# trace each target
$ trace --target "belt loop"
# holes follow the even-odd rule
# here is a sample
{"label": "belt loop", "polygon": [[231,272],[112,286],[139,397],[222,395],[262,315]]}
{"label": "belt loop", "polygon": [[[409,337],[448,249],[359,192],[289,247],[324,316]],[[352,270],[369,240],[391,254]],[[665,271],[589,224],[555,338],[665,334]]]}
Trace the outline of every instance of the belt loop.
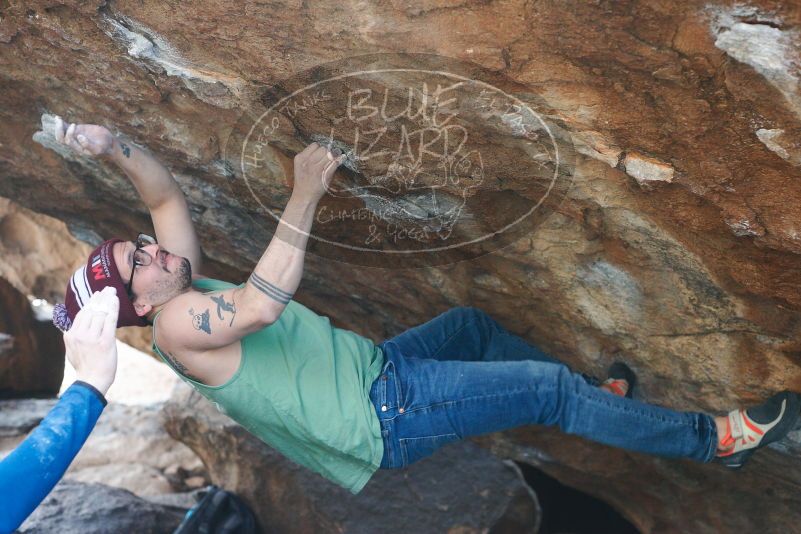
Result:
{"label": "belt loop", "polygon": [[392,371],[392,367],[393,365],[391,361],[387,361],[384,366],[381,372],[379,389],[380,393],[380,407],[382,412],[386,412],[389,408],[388,403],[388,399],[389,377]]}
{"label": "belt loop", "polygon": [[[380,379],[380,393],[381,411],[386,412],[393,408],[399,409],[403,409],[401,382],[398,376],[398,367],[395,360],[402,357],[389,349],[386,353],[386,361]],[[394,393],[390,390],[394,388]]]}
{"label": "belt loop", "polygon": [[[387,371],[387,401],[391,408],[397,408],[397,401],[390,400],[392,396],[397,397],[397,384],[396,377],[397,375],[395,363],[391,361]],[[393,395],[391,390],[395,390]]]}
{"label": "belt loop", "polygon": [[392,378],[393,384],[395,391],[395,398],[396,408],[400,410],[400,413],[403,413],[404,406],[402,400],[402,390],[400,381],[399,377],[398,368],[393,361],[393,373]]}

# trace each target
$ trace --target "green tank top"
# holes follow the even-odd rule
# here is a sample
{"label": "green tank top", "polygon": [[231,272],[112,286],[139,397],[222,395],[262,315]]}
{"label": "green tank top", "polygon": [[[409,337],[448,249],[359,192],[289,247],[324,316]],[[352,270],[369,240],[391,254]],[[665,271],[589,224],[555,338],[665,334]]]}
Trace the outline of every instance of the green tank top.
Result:
{"label": "green tank top", "polygon": [[[370,387],[381,371],[384,357],[381,349],[368,339],[349,331],[333,327],[327,317],[320,316],[295,301],[290,301],[276,322],[242,339],[240,367],[224,385],[211,387],[190,379],[179,372],[161,352],[155,343],[156,315],[153,325],[153,349],[179,376],[226,414],[256,436],[289,458],[355,493],[360,491],[380,465],[383,448],[379,421],[369,397]],[[212,279],[193,280],[193,287],[201,292],[226,290],[236,285]]]}

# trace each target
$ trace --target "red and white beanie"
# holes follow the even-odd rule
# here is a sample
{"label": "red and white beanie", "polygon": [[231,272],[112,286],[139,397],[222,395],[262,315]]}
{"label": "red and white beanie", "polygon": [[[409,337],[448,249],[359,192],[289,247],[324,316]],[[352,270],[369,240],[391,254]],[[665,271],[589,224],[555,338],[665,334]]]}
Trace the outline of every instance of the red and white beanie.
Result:
{"label": "red and white beanie", "polygon": [[56,304],[53,313],[53,324],[63,331],[69,330],[76,315],[88,302],[93,293],[99,291],[108,286],[115,286],[120,305],[117,327],[130,326],[148,326],[146,319],[137,315],[134,307],[127,294],[126,283],[122,278],[113,257],[113,245],[123,240],[113,239],[104,242],[95,249],[89,256],[88,262],[75,271],[67,286],[64,304]]}

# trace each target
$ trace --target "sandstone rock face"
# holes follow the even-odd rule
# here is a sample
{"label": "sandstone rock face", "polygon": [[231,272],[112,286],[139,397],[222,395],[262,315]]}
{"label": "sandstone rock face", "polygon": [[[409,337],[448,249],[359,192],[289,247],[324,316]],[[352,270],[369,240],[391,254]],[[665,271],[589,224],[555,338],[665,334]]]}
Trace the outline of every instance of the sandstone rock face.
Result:
{"label": "sandstone rock face", "polygon": [[539,511],[536,498],[514,469],[472,444],[464,443],[443,450],[432,458],[417,463],[404,472],[378,471],[359,495],[354,497],[346,490],[291,462],[267,446],[217,410],[190,387],[177,388],[174,396],[165,408],[165,425],[171,435],[189,445],[202,459],[215,483],[243,497],[256,513],[263,528],[270,532],[337,532],[341,533],[402,532],[438,533],[442,532],[479,533],[495,526],[498,533],[536,533],[539,525]]}
{"label": "sandstone rock face", "polygon": [[199,459],[189,448],[169,436],[161,425],[161,405],[143,406],[127,406],[111,402],[84,446],[71,465],[66,477],[73,480],[90,483],[95,482],[129,490],[141,497],[146,497],[174,492],[182,488],[173,486],[181,483],[177,474],[180,469],[185,473],[202,469]]}
{"label": "sandstone rock face", "polygon": [[1,199],[0,204],[0,274],[21,292],[54,302],[63,300],[65,286],[64,281],[84,262],[91,249],[89,245],[74,238],[61,221],[28,210],[6,199]]}
{"label": "sandstone rock face", "polygon": [[[795,2],[661,2],[654,0],[610,2],[383,2],[260,3],[88,2],[35,0],[1,7],[0,54],[3,90],[0,94],[0,194],[28,208],[63,219],[75,236],[88,242],[112,235],[131,236],[149,227],[146,212],[124,175],[107,164],[59,153],[41,130],[42,114],[105,125],[160,154],[187,193],[212,274],[241,282],[265,249],[290,190],[292,155],[310,140],[325,140],[354,153],[339,181],[367,194],[327,199],[314,240],[298,300],[342,325],[379,340],[457,304],[482,307],[509,328],[582,370],[599,374],[615,358],[625,358],[639,374],[641,398],[679,408],[717,411],[756,401],[781,388],[801,389],[800,315],[801,191],[798,161],[801,103],[798,84],[800,7]],[[588,446],[578,440],[527,429],[497,437],[496,449],[538,464],[558,478],[605,495],[644,532],[782,531],[799,521],[801,464],[792,438],[766,453],[740,474],[722,473],[714,467],[655,460]],[[419,169],[394,161],[384,169],[354,144],[352,131],[377,132],[374,115],[363,120],[371,129],[355,129],[362,115],[338,116],[326,95],[339,98],[363,87],[344,79],[286,109],[250,161],[261,173],[246,184],[241,147],[266,109],[333,72],[321,66],[336,60],[347,69],[356,55],[397,53],[434,54],[454,61],[401,58],[374,62],[372,69],[396,69],[361,81],[377,95],[392,88],[395,106],[409,86],[419,102],[424,92],[418,76],[399,71],[418,61],[433,72],[449,68],[521,100],[544,118],[553,137],[542,162],[526,151],[538,130],[520,130],[516,114],[478,121],[480,93],[461,107],[475,153],[453,169],[439,196],[431,195],[431,160]],[[386,260],[409,242],[431,244],[452,228],[454,239],[486,234],[543,197],[543,173],[554,170],[554,148],[569,153],[556,173],[559,187],[517,239],[425,256],[420,262]],[[375,223],[383,256],[333,245],[369,239]],[[422,195],[408,186],[417,176],[430,188]],[[384,150],[401,135],[394,132],[374,145]],[[461,209],[458,228],[445,216]],[[372,110],[359,100],[351,110]],[[381,186],[387,195],[367,195]]]}

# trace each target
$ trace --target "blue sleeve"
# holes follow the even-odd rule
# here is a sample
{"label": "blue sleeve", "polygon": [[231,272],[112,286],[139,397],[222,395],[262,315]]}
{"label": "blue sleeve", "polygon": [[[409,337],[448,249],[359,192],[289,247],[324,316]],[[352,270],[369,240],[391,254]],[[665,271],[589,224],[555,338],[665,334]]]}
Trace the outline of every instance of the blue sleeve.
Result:
{"label": "blue sleeve", "polygon": [[93,429],[106,404],[104,396],[92,386],[84,382],[76,381],[64,393],[37,428],[11,453],[0,464],[0,533],[11,532],[20,526],[47,495],[61,478]]}

